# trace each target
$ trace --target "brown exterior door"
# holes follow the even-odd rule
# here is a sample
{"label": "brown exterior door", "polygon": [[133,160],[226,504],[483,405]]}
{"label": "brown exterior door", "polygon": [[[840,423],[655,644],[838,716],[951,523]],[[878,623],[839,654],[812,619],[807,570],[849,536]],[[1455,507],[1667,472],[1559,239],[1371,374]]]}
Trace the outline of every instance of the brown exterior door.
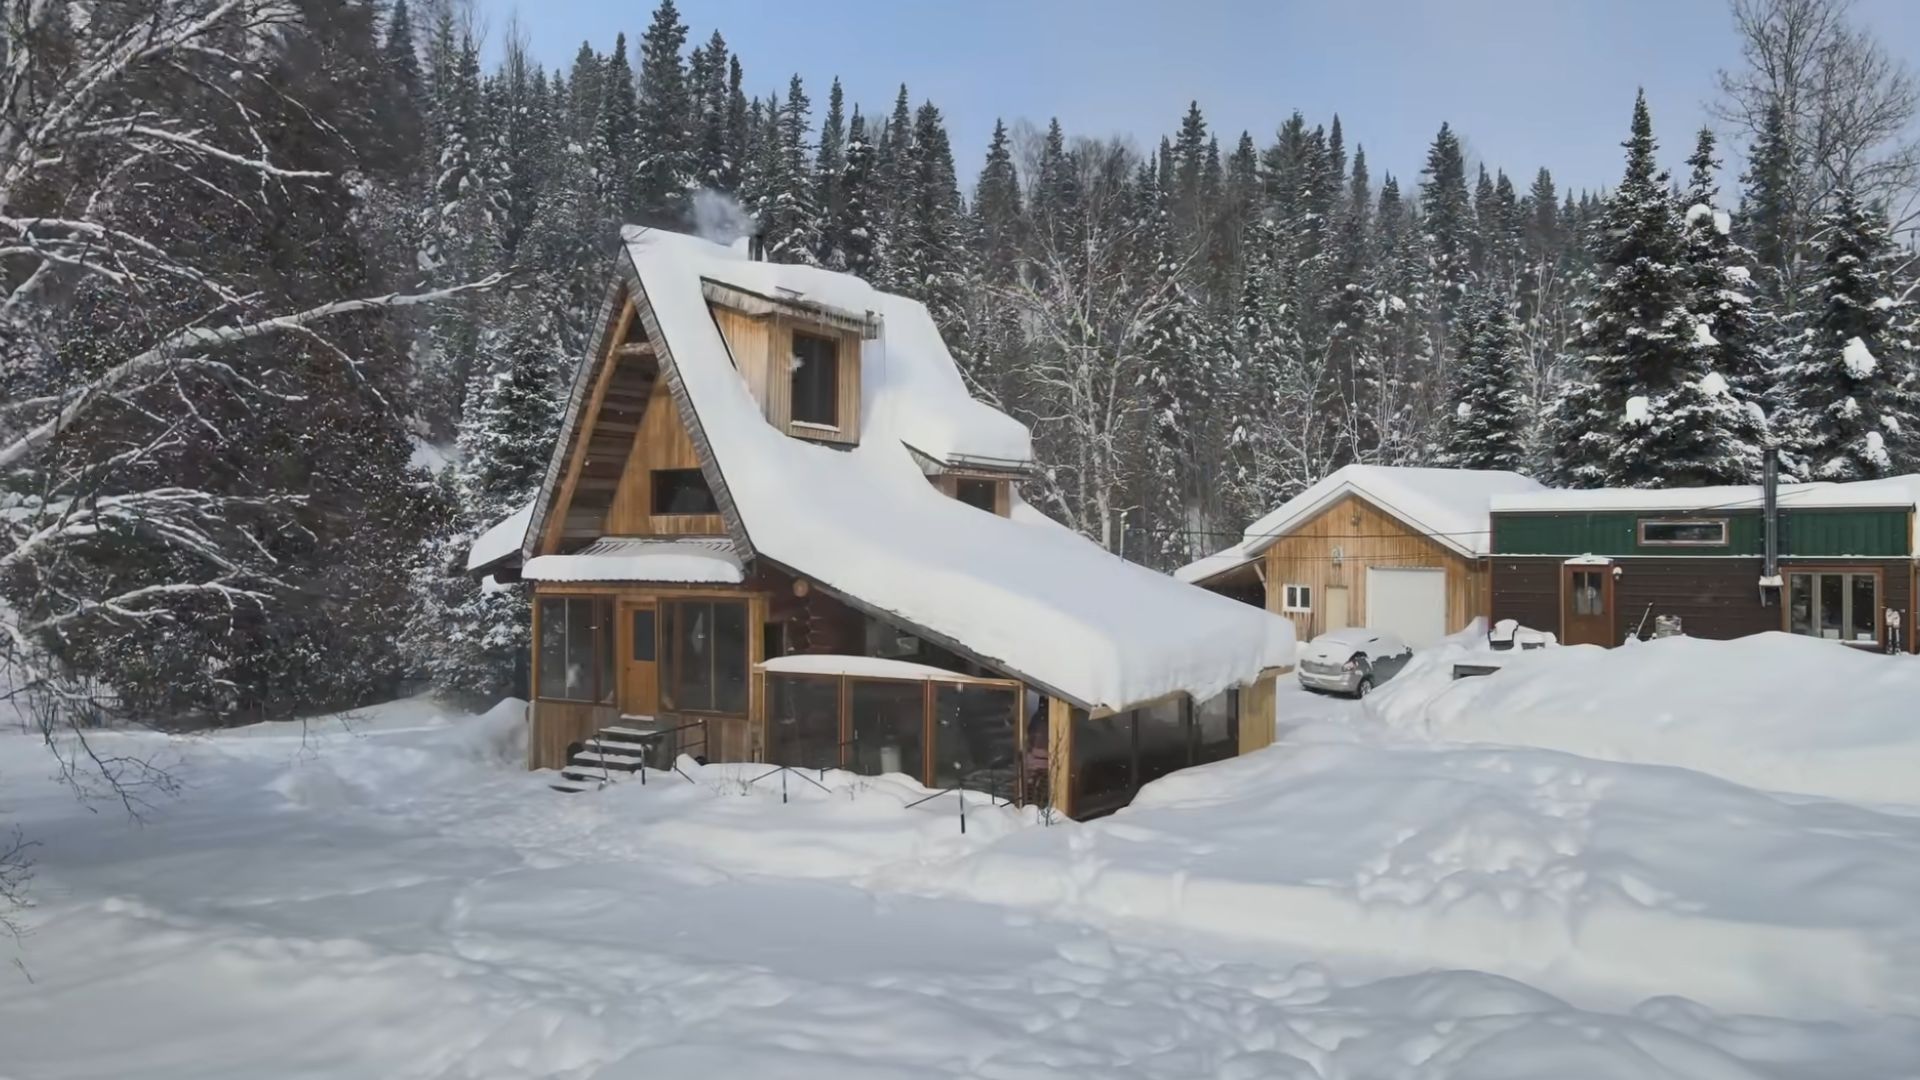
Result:
{"label": "brown exterior door", "polygon": [[1561,640],[1565,644],[1593,644],[1610,647],[1615,644],[1615,624],[1612,567],[1608,565],[1570,564],[1563,567]]}
{"label": "brown exterior door", "polygon": [[622,603],[619,608],[619,691],[617,703],[620,712],[629,715],[652,716],[658,710],[658,652],[660,647],[656,604],[648,603]]}

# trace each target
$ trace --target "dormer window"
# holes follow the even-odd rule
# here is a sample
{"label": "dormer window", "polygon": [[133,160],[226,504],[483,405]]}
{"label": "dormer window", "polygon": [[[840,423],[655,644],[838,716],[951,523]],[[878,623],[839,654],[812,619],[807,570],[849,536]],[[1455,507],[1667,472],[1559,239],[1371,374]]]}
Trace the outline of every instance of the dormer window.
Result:
{"label": "dormer window", "polygon": [[791,376],[791,421],[795,424],[838,430],[840,426],[838,410],[840,366],[836,339],[795,330],[792,336]]}
{"label": "dormer window", "polygon": [[965,478],[961,478],[956,481],[955,496],[961,502],[989,513],[997,513],[996,498],[996,482],[992,480]]}

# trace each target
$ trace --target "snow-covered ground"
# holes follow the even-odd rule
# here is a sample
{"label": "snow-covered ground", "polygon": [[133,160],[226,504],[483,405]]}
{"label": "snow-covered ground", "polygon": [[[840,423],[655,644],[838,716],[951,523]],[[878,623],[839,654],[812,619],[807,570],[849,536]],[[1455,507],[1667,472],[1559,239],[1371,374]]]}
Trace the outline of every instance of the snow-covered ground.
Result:
{"label": "snow-covered ground", "polygon": [[[1649,726],[1643,716],[1569,714],[1536,681],[1636,679],[1643,693],[1601,698],[1629,712],[1729,646],[1664,642],[1584,661],[1565,649],[1469,687],[1424,677],[1417,666],[1366,707],[1285,690],[1283,747],[1161,780],[1130,811],[1083,826],[975,804],[963,836],[953,795],[910,809],[917,784],[828,774],[829,791],[733,766],[565,797],[519,769],[518,705],[470,718],[410,700],[336,724],[264,726],[186,740],[134,733],[99,736],[102,751],[165,755],[188,786],[133,823],[116,807],[76,803],[32,738],[0,733],[0,817],[41,843],[26,936],[0,946],[0,1074],[10,1078],[469,1077],[994,1077],[1848,1078],[1914,1076],[1920,1055],[1920,784],[1843,801],[1764,789],[1773,772],[1732,754],[1734,777],[1683,766],[1700,753],[1684,719],[1666,719],[1678,761],[1661,761],[1643,730],[1618,753],[1569,733],[1582,725]],[[1777,644],[1753,682],[1787,684],[1803,665],[1850,662]],[[1467,729],[1451,701],[1480,696],[1493,726]],[[1894,687],[1916,670],[1913,659],[1865,658]],[[1758,715],[1753,744],[1775,743],[1786,726]],[[1532,728],[1506,718],[1509,698],[1541,713]]]}

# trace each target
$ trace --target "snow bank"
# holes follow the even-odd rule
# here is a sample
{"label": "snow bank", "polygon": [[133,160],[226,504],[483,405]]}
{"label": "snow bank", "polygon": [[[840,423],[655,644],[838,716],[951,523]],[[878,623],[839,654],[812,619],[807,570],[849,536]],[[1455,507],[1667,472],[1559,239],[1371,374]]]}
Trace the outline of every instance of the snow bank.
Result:
{"label": "snow bank", "polygon": [[1613,649],[1582,646],[1503,654],[1504,669],[1494,676],[1452,681],[1451,664],[1460,657],[1444,649],[1421,652],[1398,677],[1369,697],[1368,712],[1399,732],[1452,742],[1544,747],[1609,761],[1679,766],[1765,790],[1869,802],[1920,803],[1920,659],[1863,653],[1835,643],[1774,632],[1728,641],[1673,637]]}
{"label": "snow bank", "polygon": [[1493,972],[1590,1005],[1675,993],[1725,1010],[1837,1015],[1860,1009],[1920,1009],[1920,953],[1910,947],[1920,929],[1920,820],[1837,804],[1789,802],[1696,773],[1610,764],[1547,751],[1297,744],[1221,765],[1177,774],[1148,786],[1127,812],[1071,831],[1033,829],[923,877],[937,892],[1040,909],[1116,928],[1154,926],[1327,954],[1395,959],[1418,956],[1431,966]]}

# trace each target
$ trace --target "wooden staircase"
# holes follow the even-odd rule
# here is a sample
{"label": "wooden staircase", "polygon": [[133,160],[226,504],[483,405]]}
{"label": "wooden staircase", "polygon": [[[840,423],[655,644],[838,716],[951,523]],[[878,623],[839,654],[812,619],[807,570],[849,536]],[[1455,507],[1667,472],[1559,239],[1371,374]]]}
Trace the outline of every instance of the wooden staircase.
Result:
{"label": "wooden staircase", "polygon": [[650,716],[624,715],[615,724],[598,730],[593,736],[575,746],[558,780],[549,785],[559,792],[575,793],[600,790],[610,784],[638,775],[643,784],[647,779],[645,773],[671,770],[680,754],[688,754],[705,763],[707,750],[707,729],[704,720],[679,723]]}
{"label": "wooden staircase", "polygon": [[623,718],[621,723],[604,728],[581,744],[561,771],[561,779],[551,785],[555,790],[571,793],[594,791],[634,775],[642,768],[659,769],[671,764],[665,757],[661,731],[629,722],[635,718]]}

